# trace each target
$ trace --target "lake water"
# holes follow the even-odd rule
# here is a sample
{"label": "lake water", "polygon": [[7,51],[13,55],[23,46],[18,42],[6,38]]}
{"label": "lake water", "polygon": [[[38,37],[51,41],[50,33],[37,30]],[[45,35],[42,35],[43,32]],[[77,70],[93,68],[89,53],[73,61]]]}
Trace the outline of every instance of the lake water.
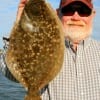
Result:
{"label": "lake water", "polygon": [[13,82],[4,77],[0,72],[0,100],[24,100],[24,96],[26,93],[26,92],[22,86],[18,83]]}

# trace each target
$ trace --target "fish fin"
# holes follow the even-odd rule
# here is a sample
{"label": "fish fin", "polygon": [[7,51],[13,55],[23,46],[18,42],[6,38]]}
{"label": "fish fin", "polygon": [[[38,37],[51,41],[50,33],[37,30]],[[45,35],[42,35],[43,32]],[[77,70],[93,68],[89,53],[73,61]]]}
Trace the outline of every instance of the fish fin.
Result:
{"label": "fish fin", "polygon": [[41,100],[40,96],[28,95],[26,95],[24,100]]}
{"label": "fish fin", "polygon": [[27,95],[26,95],[24,100],[41,100],[40,93],[31,89],[29,89]]}

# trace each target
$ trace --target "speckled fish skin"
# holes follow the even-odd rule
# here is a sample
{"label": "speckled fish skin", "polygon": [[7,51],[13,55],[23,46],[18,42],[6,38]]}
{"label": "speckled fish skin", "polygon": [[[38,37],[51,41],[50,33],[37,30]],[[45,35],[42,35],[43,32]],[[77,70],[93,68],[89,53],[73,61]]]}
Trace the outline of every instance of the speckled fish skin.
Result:
{"label": "speckled fish skin", "polygon": [[28,89],[28,93],[25,99],[26,100],[41,100],[41,99],[39,95],[39,91],[47,84],[56,77],[62,67],[64,54],[64,35],[62,25],[59,19],[56,14],[56,13],[48,3],[43,0],[29,0],[25,6],[25,7],[20,20],[19,22],[15,24],[11,32],[10,37],[9,45],[6,56],[6,62],[8,67],[11,72],[15,77],[24,87]]}

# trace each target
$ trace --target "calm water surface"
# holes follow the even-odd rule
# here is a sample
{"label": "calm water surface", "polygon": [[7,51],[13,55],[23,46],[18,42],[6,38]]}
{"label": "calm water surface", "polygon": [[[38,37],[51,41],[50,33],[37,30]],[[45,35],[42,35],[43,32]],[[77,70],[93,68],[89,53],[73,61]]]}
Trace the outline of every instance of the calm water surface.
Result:
{"label": "calm water surface", "polygon": [[24,96],[26,93],[26,92],[23,87],[19,84],[11,81],[6,78],[0,73],[0,100],[24,100]]}

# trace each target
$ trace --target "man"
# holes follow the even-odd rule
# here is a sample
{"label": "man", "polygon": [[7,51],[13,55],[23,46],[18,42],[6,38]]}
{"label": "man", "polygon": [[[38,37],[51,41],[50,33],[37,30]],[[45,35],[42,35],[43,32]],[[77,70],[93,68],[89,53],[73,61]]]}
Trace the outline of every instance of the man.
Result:
{"label": "man", "polygon": [[[58,14],[62,22],[64,28],[65,36],[65,46],[66,44],[65,52],[63,68],[62,69],[58,76],[52,81],[50,82],[48,86],[45,87],[41,93],[42,100],[100,100],[100,43],[90,37],[92,32],[92,28],[93,20],[95,15],[95,11],[91,0],[62,0],[60,3],[59,9],[57,10],[58,12]],[[25,0],[21,0],[18,11],[17,16],[17,21],[19,21],[21,14],[26,2],[28,2]]]}
{"label": "man", "polygon": [[[90,38],[91,33],[92,31],[92,27],[93,19],[95,15],[95,13],[92,2],[91,0],[62,0],[59,7],[58,12],[59,15],[63,24],[65,33],[65,44],[66,46],[65,55],[63,67],[60,74],[50,83],[49,84],[49,88],[51,100],[100,100],[100,43],[98,43],[94,40]],[[42,96],[43,100],[48,100],[48,94],[46,90],[45,92]]]}

